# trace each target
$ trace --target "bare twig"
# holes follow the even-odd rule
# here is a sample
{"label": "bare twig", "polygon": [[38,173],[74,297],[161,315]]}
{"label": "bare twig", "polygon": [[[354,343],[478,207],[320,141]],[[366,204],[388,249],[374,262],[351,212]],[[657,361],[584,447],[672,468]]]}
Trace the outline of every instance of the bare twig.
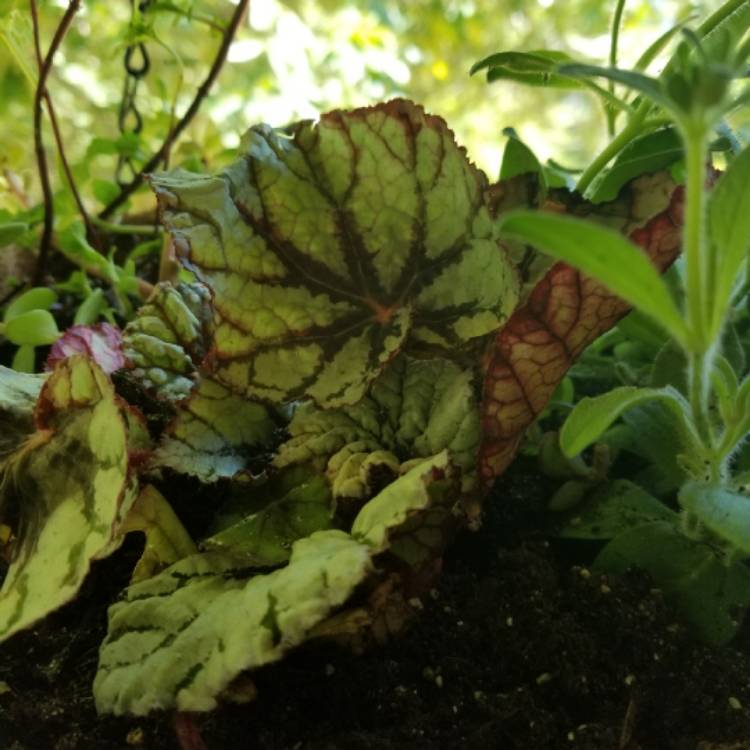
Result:
{"label": "bare twig", "polygon": [[56,30],[46,56],[42,61],[39,39],[39,24],[36,0],[30,0],[30,5],[32,17],[37,57],[41,62],[34,101],[34,140],[38,169],[43,193],[44,209],[44,222],[34,279],[35,284],[42,282],[52,240],[54,220],[54,210],[52,190],[42,135],[42,102],[45,96],[47,79],[52,67],[54,56],[80,6],[80,0],[71,0]]}
{"label": "bare twig", "polygon": [[205,79],[199,87],[193,100],[184,114],[169,132],[161,146],[128,184],[124,186],[120,193],[98,214],[100,218],[106,219],[120,206],[127,200],[129,196],[143,184],[146,175],[157,167],[160,163],[166,159],[173,144],[188,125],[196,114],[214,82],[218,76],[225,61],[229,48],[239,26],[246,13],[250,0],[239,0],[232,18],[224,31],[222,41],[211,67]]}

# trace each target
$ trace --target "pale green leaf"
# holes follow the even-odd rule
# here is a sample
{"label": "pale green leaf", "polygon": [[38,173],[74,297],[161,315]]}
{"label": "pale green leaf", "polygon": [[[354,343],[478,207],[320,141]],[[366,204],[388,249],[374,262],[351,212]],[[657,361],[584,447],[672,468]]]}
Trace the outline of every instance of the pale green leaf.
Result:
{"label": "pale green leaf", "polygon": [[354,406],[327,411],[306,403],[298,408],[289,426],[290,439],[279,448],[274,463],[280,467],[311,462],[327,474],[334,488],[334,497],[366,499],[372,496],[377,481],[382,481],[384,471],[392,476],[397,473],[399,463],[432,456],[447,448],[452,460],[461,471],[463,491],[468,492],[477,485],[476,464],[480,433],[478,401],[473,374],[446,360],[416,360],[403,355],[395,360],[375,383],[367,396]]}
{"label": "pale green leaf", "polygon": [[25,442],[6,462],[0,494],[0,509],[4,520],[13,524],[18,538],[13,548],[12,557],[0,594],[0,641],[32,624],[74,597],[88,572],[92,560],[109,554],[119,542],[116,533],[118,524],[134,499],[135,489],[128,475],[127,427],[111,382],[93,361],[81,356],[73,356],[59,363],[41,388],[36,415],[38,432]]}
{"label": "pale green leaf", "polygon": [[212,289],[215,326],[211,342],[213,375],[234,391],[260,400],[278,402],[307,397],[326,407],[353,404],[401,349],[440,351],[450,356],[478,345],[477,339],[499,328],[517,305],[519,283],[517,273],[500,243],[488,208],[485,176],[470,163],[443,121],[409,102],[396,100],[369,108],[328,113],[316,123],[300,122],[283,134],[264,125],[253,128],[244,136],[241,158],[216,177],[177,172],[152,177],[165,224],[185,265]]}
{"label": "pale green leaf", "polygon": [[102,646],[94,691],[98,711],[107,713],[144,715],[154,710],[207,711],[216,707],[217,697],[240,673],[275,661],[305,640],[307,633],[347,599],[372,569],[370,548],[340,530],[320,531],[295,543],[288,566],[268,574],[251,576],[233,556],[220,553],[197,554],[182,560],[155,577],[130,587],[122,600],[109,609],[109,632]]}
{"label": "pale green leaf", "polygon": [[233,394],[215,380],[204,376],[191,396],[177,407],[176,417],[168,427],[149,464],[151,468],[168,467],[180,473],[198,477],[202,482],[213,482],[224,477],[231,477],[247,468],[250,459],[271,443],[276,427],[267,407]]}

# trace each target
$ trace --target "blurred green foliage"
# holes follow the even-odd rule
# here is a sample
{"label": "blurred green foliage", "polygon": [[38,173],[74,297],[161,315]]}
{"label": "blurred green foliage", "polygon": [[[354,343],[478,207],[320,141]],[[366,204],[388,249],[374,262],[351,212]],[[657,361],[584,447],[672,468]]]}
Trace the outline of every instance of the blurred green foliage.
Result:
{"label": "blurred green foliage", "polygon": [[[469,78],[468,71],[474,61],[499,49],[560,48],[578,59],[605,60],[608,48],[608,27],[613,3],[588,0],[255,0],[231,47],[225,67],[199,113],[171,155],[170,165],[212,170],[225,161],[246,127],[261,120],[277,126],[339,106],[364,105],[399,94],[411,97],[446,118],[475,161],[494,175],[498,173],[504,140],[502,129],[512,125],[542,158],[552,155],[573,165],[582,163],[602,145],[601,108],[588,94],[529,90],[511,82],[487,86],[480,76]],[[133,16],[129,0],[88,0],[78,13],[58,55],[49,85],[74,174],[90,211],[97,211],[116,194],[115,168],[119,155],[130,157],[137,168],[158,147],[176,117],[186,109],[212,61],[235,4],[224,0],[152,0],[144,12]],[[12,212],[39,201],[39,188],[33,151],[32,112],[33,85],[36,75],[28,0],[0,0],[0,119],[3,147],[0,153],[0,208]],[[620,55],[625,64],[643,47],[644,35],[655,35],[695,8],[687,3],[634,0],[626,5]],[[144,122],[141,135],[119,134],[117,117],[125,78],[123,59],[127,44],[143,41],[152,65],[137,89],[136,104]],[[42,46],[45,50],[67,3],[62,0],[39,0]],[[74,205],[53,159],[52,167],[58,213],[73,215]],[[153,205],[147,191],[141,191],[134,207],[147,208]],[[49,154],[53,153],[48,125],[45,131]],[[698,10],[712,9],[718,3],[706,2]]]}

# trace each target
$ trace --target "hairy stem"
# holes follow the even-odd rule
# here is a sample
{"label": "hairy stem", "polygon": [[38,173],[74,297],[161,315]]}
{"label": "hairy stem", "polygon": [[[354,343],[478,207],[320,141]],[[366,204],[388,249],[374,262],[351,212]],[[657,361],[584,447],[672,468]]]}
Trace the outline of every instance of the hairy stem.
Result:
{"label": "hairy stem", "polygon": [[[74,17],[80,6],[80,0],[71,0],[56,30],[46,56],[41,62],[34,100],[34,141],[38,170],[43,194],[44,214],[43,228],[34,278],[34,283],[38,284],[42,282],[51,245],[54,222],[54,210],[53,197],[42,133],[42,104],[46,91],[46,82],[52,68],[55,53],[61,44]],[[39,24],[36,0],[29,0],[35,34],[35,39],[38,40]],[[41,51],[38,46],[37,51],[41,60]]]}
{"label": "hairy stem", "polygon": [[227,56],[229,48],[239,26],[246,13],[250,0],[239,0],[233,15],[223,34],[222,41],[207,76],[199,87],[193,100],[184,114],[170,130],[161,146],[135,176],[121,191],[99,214],[99,218],[106,219],[130,197],[143,183],[147,174],[152,171],[166,159],[173,144],[192,120],[219,74]]}

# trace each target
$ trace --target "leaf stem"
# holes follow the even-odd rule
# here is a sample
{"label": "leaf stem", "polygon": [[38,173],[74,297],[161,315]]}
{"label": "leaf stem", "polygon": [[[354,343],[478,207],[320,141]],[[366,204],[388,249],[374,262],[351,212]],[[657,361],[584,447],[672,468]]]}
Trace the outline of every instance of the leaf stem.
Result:
{"label": "leaf stem", "polygon": [[580,177],[576,186],[576,191],[583,194],[597,175],[605,168],[607,164],[629,144],[641,131],[646,117],[651,108],[650,104],[644,102],[638,108],[620,133],[613,138],[610,142],[589,165]]}

